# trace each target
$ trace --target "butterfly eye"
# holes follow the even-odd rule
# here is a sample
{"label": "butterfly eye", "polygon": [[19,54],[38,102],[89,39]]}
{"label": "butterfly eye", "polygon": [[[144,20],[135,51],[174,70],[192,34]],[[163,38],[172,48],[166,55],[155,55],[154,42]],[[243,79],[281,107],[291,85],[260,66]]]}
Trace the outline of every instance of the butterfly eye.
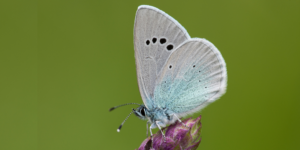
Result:
{"label": "butterfly eye", "polygon": [[162,44],[166,43],[166,39],[165,38],[161,38],[160,41],[161,45]]}
{"label": "butterfly eye", "polygon": [[154,43],[156,43],[157,39],[158,38],[153,38],[152,41]]}
{"label": "butterfly eye", "polygon": [[150,43],[149,39],[148,41],[147,39],[146,44],[149,45]]}
{"label": "butterfly eye", "polygon": [[141,113],[144,117],[145,115],[145,110],[143,110],[146,108],[141,109]]}

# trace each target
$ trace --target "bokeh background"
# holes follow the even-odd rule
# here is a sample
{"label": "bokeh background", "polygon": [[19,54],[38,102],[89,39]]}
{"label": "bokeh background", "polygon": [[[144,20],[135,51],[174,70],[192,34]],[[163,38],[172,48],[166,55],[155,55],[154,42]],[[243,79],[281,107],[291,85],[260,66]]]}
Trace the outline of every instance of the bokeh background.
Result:
{"label": "bokeh background", "polygon": [[300,1],[296,0],[281,1],[277,0],[227,0],[171,1],[153,0],[149,1],[139,0],[126,1],[80,0],[48,0],[44,1],[0,1],[0,8],[0,150],[88,150],[111,149],[126,149],[131,150],[137,148],[145,138],[146,132],[146,123],[133,116],[128,119],[119,134],[115,131],[134,106],[128,106],[120,108],[112,112],[108,112],[109,107],[130,102],[142,103],[137,84],[134,55],[133,40],[133,30],[135,14],[138,6],[144,4],[155,6],[172,16],[184,26],[192,37],[206,38],[215,44],[221,52],[227,64],[228,74],[228,89],[226,94],[220,99],[192,117],[202,116],[202,141],[198,149],[213,150],[229,149],[234,150],[263,150],[268,149],[279,150],[283,149],[290,150],[300,149],[300,98],[299,94],[300,86],[300,48],[299,44],[300,26]]}

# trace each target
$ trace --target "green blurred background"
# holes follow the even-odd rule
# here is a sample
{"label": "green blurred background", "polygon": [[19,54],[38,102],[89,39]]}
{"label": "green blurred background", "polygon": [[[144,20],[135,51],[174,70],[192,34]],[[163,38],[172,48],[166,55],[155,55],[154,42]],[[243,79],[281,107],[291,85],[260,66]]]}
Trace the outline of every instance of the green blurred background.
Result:
{"label": "green blurred background", "polygon": [[112,112],[108,112],[109,107],[130,102],[142,103],[137,84],[134,55],[133,40],[133,30],[135,14],[138,6],[144,4],[155,6],[169,14],[181,23],[187,30],[192,37],[206,38],[215,44],[221,52],[227,64],[228,74],[228,89],[225,95],[199,113],[192,115],[196,117],[202,114],[202,141],[198,149],[212,150],[225,149],[236,150],[271,149],[276,150],[287,149],[291,150],[300,149],[300,98],[299,94],[300,84],[300,48],[299,44],[300,26],[300,0],[281,1],[277,0],[249,0],[245,1],[233,0],[220,1],[210,0],[188,1],[165,1],[159,0],[145,1],[141,0],[127,1],[73,0],[50,0],[46,1],[0,1],[0,141],[0,150],[88,150],[111,149],[126,149],[131,150],[137,148],[145,138],[146,130],[146,123],[133,116],[129,118],[119,134],[115,131],[134,106],[123,107]]}

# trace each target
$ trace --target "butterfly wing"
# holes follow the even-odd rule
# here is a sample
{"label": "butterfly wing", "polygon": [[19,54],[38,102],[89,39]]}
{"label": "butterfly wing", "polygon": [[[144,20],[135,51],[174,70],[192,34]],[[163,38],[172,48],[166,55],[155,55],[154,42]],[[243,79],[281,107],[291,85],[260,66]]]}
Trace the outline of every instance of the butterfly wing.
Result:
{"label": "butterfly wing", "polygon": [[198,38],[194,38],[187,41],[177,48],[170,56],[156,81],[155,95],[154,97],[160,108],[166,107],[174,112],[181,117],[195,112],[199,110],[220,97],[225,92],[227,84],[227,74],[225,62],[221,54],[215,46],[207,40]]}
{"label": "butterfly wing", "polygon": [[134,30],[134,43],[137,75],[139,88],[144,103],[147,108],[151,109],[155,100],[153,99],[156,80],[171,53],[181,44],[186,41],[190,39],[189,35],[183,27],[173,18],[162,11],[152,6],[143,5],[138,8],[136,15]]}

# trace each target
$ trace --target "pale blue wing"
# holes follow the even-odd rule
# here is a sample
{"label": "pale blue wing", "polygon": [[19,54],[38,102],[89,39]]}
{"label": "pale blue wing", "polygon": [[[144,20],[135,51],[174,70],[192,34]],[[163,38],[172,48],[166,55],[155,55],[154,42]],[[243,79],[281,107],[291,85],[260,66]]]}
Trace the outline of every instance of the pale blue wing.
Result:
{"label": "pale blue wing", "polygon": [[154,98],[154,90],[157,77],[159,75],[169,56],[175,49],[177,47],[184,42],[190,39],[190,37],[184,28],[173,18],[162,11],[154,7],[150,6],[143,5],[138,8],[136,15],[134,30],[134,43],[136,64],[138,83],[140,92],[144,103],[147,108],[150,109],[153,107]]}
{"label": "pale blue wing", "polygon": [[219,98],[225,92],[227,84],[227,75],[225,62],[221,54],[215,46],[207,40],[198,38],[194,38],[186,42],[180,46],[171,54],[156,82],[156,86],[154,94],[155,101],[159,108],[168,108],[180,116],[185,116],[186,114],[190,114],[199,110],[211,102]]}

